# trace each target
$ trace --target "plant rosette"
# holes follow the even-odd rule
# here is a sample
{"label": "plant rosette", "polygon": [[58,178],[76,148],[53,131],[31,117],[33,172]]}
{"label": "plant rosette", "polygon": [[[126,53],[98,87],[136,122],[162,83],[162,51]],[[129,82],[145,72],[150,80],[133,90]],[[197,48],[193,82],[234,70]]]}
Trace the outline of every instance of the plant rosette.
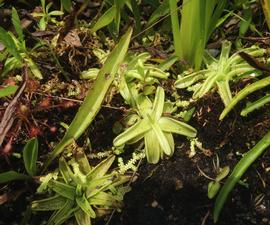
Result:
{"label": "plant rosette", "polygon": [[[220,56],[218,60],[209,55],[206,54],[204,59],[206,63],[207,69],[202,70],[194,72],[190,74],[179,77],[175,83],[175,87],[181,89],[186,88],[190,88],[191,85],[196,84],[195,90],[193,94],[193,98],[196,99],[200,98],[214,88],[217,87],[218,92],[225,106],[227,106],[232,100],[232,94],[230,89],[229,82],[234,80],[244,75],[250,75],[258,72],[255,68],[249,65],[238,53],[238,52],[229,57],[230,52],[231,48],[231,42],[225,40],[222,44],[222,48]],[[255,46],[242,50],[246,53],[254,57],[262,57],[266,52],[266,50]]]}
{"label": "plant rosette", "polygon": [[143,95],[139,95],[136,101],[137,106],[140,117],[137,122],[115,138],[113,142],[115,147],[119,147],[127,144],[131,144],[143,139],[145,144],[145,152],[147,159],[148,163],[158,163],[160,159],[164,157],[164,153],[169,156],[173,155],[175,146],[174,145],[174,139],[172,133],[183,135],[189,137],[196,137],[196,129],[189,125],[183,122],[181,122],[170,117],[162,116],[165,102],[165,93],[163,88],[158,87],[156,91],[154,102],[152,103],[149,98]]}
{"label": "plant rosette", "polygon": [[129,181],[131,177],[126,175],[119,174],[116,170],[109,172],[108,171],[115,159],[115,156],[111,156],[101,162],[96,167],[91,167],[83,151],[79,151],[74,158],[67,162],[62,156],[59,161],[59,168],[55,173],[50,173],[44,177],[40,178],[42,182],[37,192],[43,192],[47,190],[53,196],[40,200],[32,201],[32,210],[37,211],[54,211],[47,224],[50,225],[58,225],[62,224],[67,220],[75,216],[78,225],[87,225],[91,224],[91,219],[105,215],[115,209],[120,210],[123,205],[122,202],[124,194],[131,189],[127,186],[122,185]]}

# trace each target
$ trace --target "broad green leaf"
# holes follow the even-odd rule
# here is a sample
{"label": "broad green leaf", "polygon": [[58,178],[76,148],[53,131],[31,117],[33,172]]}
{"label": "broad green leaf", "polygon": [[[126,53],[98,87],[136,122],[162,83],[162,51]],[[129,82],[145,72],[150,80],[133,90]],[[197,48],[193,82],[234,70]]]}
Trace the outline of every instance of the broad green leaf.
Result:
{"label": "broad green leaf", "polygon": [[[181,36],[179,23],[178,12],[179,12],[177,4],[178,0],[169,0],[169,8],[170,12],[172,29],[175,52],[175,55],[179,56],[177,57],[182,57],[182,51],[183,51],[179,40],[182,40],[180,34]],[[185,1],[183,1],[183,5],[186,5]],[[182,24],[181,29],[184,27]],[[183,14],[182,12],[182,16],[183,18]]]}
{"label": "broad green leaf", "polygon": [[26,175],[13,171],[9,171],[1,173],[0,174],[0,183],[4,183],[16,180],[23,180],[30,179],[30,177]]}
{"label": "broad green leaf", "polygon": [[76,195],[76,191],[74,187],[70,185],[54,180],[50,180],[48,184],[48,185],[53,191],[62,196],[71,200],[74,200]]}
{"label": "broad green leaf", "polygon": [[5,62],[3,71],[1,71],[1,75],[2,77],[6,76],[9,72],[13,70],[21,67],[22,65],[21,61],[18,61],[15,57],[11,56],[12,57],[7,58]]}
{"label": "broad green leaf", "polygon": [[123,175],[119,176],[115,179],[114,177],[113,184],[112,182],[111,186],[116,187],[130,181],[132,178],[132,176],[126,175],[125,176]]}
{"label": "broad green leaf", "polygon": [[215,197],[219,190],[221,186],[219,182],[215,181],[211,181],[210,183],[209,181],[208,188],[208,198],[211,199]]}
{"label": "broad green leaf", "polygon": [[47,189],[49,181],[54,178],[58,175],[58,171],[53,172],[47,174],[47,175],[40,177],[40,181],[41,183],[37,190],[37,193],[42,193]]}
{"label": "broad green leaf", "polygon": [[[174,139],[172,134],[168,132],[163,132],[170,146],[171,150],[171,154],[168,156],[172,156],[174,153],[175,146]],[[163,154],[161,154],[161,158],[163,158]]]}
{"label": "broad green leaf", "polygon": [[0,41],[6,48],[9,53],[15,57],[18,61],[22,61],[22,58],[19,51],[18,51],[14,41],[8,32],[1,27],[0,28]]}
{"label": "broad green leaf", "polygon": [[95,167],[92,170],[88,175],[87,173],[87,180],[92,181],[90,180],[101,178],[106,174],[111,166],[115,159],[115,155],[114,157],[113,155],[109,157],[101,162]]}
{"label": "broad green leaf", "polygon": [[80,170],[85,174],[86,174],[90,173],[91,169],[91,167],[88,160],[86,155],[85,154],[83,149],[82,148],[78,148],[75,155],[76,161],[76,163],[77,161],[80,167]]}
{"label": "broad green leaf", "polygon": [[120,25],[121,19],[121,11],[124,5],[124,2],[120,0],[116,1],[114,1],[114,5],[112,5],[116,7],[116,11],[114,16],[114,20],[115,28],[117,35],[119,32]]}
{"label": "broad green leaf", "polygon": [[149,115],[148,120],[149,122],[150,120],[150,124],[155,134],[160,145],[162,150],[163,150],[166,155],[171,155],[172,151],[170,144],[169,144],[167,139],[162,131],[160,127],[156,122],[152,120],[152,117],[151,119]]}
{"label": "broad green leaf", "polygon": [[98,20],[95,24],[92,29],[93,32],[95,32],[100,29],[106,26],[112,22],[116,15],[117,10],[115,5],[114,5],[104,13]]}
{"label": "broad green leaf", "polygon": [[147,132],[144,137],[145,143],[145,151],[146,157],[148,162],[151,163],[155,164],[158,163],[161,157],[161,151],[162,151],[159,143],[157,140],[156,134],[155,134],[153,130],[151,130]]}
{"label": "broad green leaf", "polygon": [[213,88],[214,85],[219,78],[217,75],[217,71],[213,71],[212,73],[209,73],[209,75],[200,87],[194,92],[193,97],[193,98],[197,99],[195,98],[200,98],[204,95],[212,88]]}
{"label": "broad green leaf", "polygon": [[132,29],[129,29],[125,35],[121,38],[118,44],[112,51],[109,55],[104,65],[100,70],[93,86],[89,91],[85,99],[76,115],[65,134],[62,140],[58,144],[45,163],[44,167],[44,171],[54,158],[58,156],[64,149],[68,145],[81,136],[81,135],[90,124],[95,117],[101,107],[104,98],[119,68],[119,67],[123,60],[127,51],[131,36],[132,32]]}
{"label": "broad green leaf", "polygon": [[46,22],[44,17],[42,17],[39,22],[39,27],[41,31],[44,31],[46,28],[47,23]]}
{"label": "broad green leaf", "polygon": [[77,224],[80,225],[91,225],[91,220],[90,216],[86,213],[80,208],[78,210],[74,212],[74,213],[76,220]]}
{"label": "broad green leaf", "polygon": [[123,204],[122,202],[118,200],[116,196],[114,196],[110,193],[103,192],[99,192],[98,194],[94,196],[89,199],[89,203],[92,205],[95,205],[103,207],[110,207],[119,208],[124,205]]}
{"label": "broad green leaf", "polygon": [[149,98],[146,96],[142,94],[138,94],[135,99],[136,103],[136,106],[139,112],[139,113],[143,118],[147,117],[147,115],[151,113],[153,106],[153,105]]}
{"label": "broad green leaf", "polygon": [[148,27],[159,20],[162,17],[168,14],[169,12],[169,0],[166,0],[164,1],[160,4],[158,8],[156,8],[154,12],[151,15],[147,22],[146,26]]}
{"label": "broad green leaf", "polygon": [[38,139],[36,138],[32,138],[34,139],[29,140],[24,147],[23,151],[23,155],[24,165],[27,172],[30,176],[35,176],[36,174],[36,165],[38,153]]}
{"label": "broad green leaf", "polygon": [[159,87],[158,87],[156,91],[155,97],[153,105],[152,113],[151,114],[151,118],[155,121],[157,121],[161,116],[163,111],[164,103],[165,93],[163,88]]}
{"label": "broad green leaf", "polygon": [[76,202],[81,209],[89,216],[92,218],[95,218],[96,216],[95,212],[94,211],[88,201],[84,195],[80,197],[76,197]]}
{"label": "broad green leaf", "polygon": [[32,73],[36,78],[41,79],[43,78],[42,74],[35,62],[29,57],[25,57],[25,61],[26,61]]}
{"label": "broad green leaf", "polygon": [[70,200],[66,200],[65,204],[62,207],[62,208],[57,211],[55,211],[48,221],[47,225],[58,225],[62,224],[71,217],[74,210],[73,208],[74,206],[74,201]]}
{"label": "broad green leaf", "polygon": [[166,132],[175,133],[189,137],[195,137],[197,132],[193,127],[187,124],[176,120],[168,117],[161,117],[158,122],[162,130]]}
{"label": "broad green leaf", "polygon": [[221,169],[221,170],[217,176],[215,180],[217,181],[221,181],[222,180],[228,175],[230,171],[230,167],[229,166],[225,166],[225,167]]}
{"label": "broad green leaf", "polygon": [[228,80],[223,80],[225,81],[217,81],[216,83],[218,87],[218,91],[221,98],[225,106],[227,106],[230,102],[232,99],[232,94],[230,89],[229,82]]}
{"label": "broad green leaf", "polygon": [[51,11],[49,14],[49,15],[54,16],[60,16],[64,14],[62,11]]}
{"label": "broad green leaf", "polygon": [[160,69],[154,66],[151,65],[147,66],[149,65],[145,65],[145,69],[149,70],[149,74],[147,78],[153,80],[153,78],[166,79],[168,78],[169,74],[170,73],[166,73]]}
{"label": "broad green leaf", "polygon": [[9,85],[9,86],[1,88],[0,91],[0,98],[5,97],[7,97],[15,93],[18,88],[18,86],[14,85]]}
{"label": "broad green leaf", "polygon": [[74,174],[70,168],[66,161],[62,156],[59,160],[59,170],[65,182],[68,184],[72,181],[76,182],[77,181]]}
{"label": "broad green leaf", "polygon": [[65,11],[70,12],[72,7],[72,0],[61,0],[61,5],[63,6],[64,10],[67,10]]}
{"label": "broad green leaf", "polygon": [[99,72],[99,69],[95,68],[91,68],[87,70],[81,72],[80,77],[82,79],[96,79],[97,76]]}
{"label": "broad green leaf", "polygon": [[[127,1],[125,2],[128,7],[129,7],[133,13],[135,21],[135,32],[137,35],[140,31],[141,33],[141,17],[140,8],[138,2],[136,0],[132,0],[130,1]],[[130,2],[130,8],[129,6],[128,2]]]}
{"label": "broad green leaf", "polygon": [[193,74],[186,75],[182,77],[177,79],[175,83],[175,87],[181,89],[186,88],[192,85],[198,81],[199,81],[206,78],[205,72],[208,70],[200,70],[200,71],[192,73]]}
{"label": "broad green leaf", "polygon": [[13,6],[12,9],[12,22],[18,36],[18,38],[19,42],[23,43],[24,41],[24,37],[22,28],[20,20],[17,12],[15,8]]}
{"label": "broad green leaf", "polygon": [[66,198],[63,197],[59,195],[55,195],[55,196],[40,200],[34,201],[31,204],[31,206],[32,210],[37,211],[51,211],[61,209],[62,207],[66,202]]}
{"label": "broad green leaf", "polygon": [[102,177],[98,179],[93,180],[89,180],[88,186],[87,184],[86,187],[86,195],[87,199],[88,199],[100,192],[105,190],[109,188],[112,184],[115,178],[116,179],[119,177],[112,175],[114,174],[109,174],[109,175]]}
{"label": "broad green leaf", "polygon": [[252,10],[250,6],[248,8],[244,9],[243,8],[242,15],[243,13],[243,18],[240,23],[239,26],[239,36],[242,37],[245,35],[249,28],[252,21]]}
{"label": "broad green leaf", "polygon": [[151,129],[151,127],[150,123],[146,120],[142,119],[144,120],[141,120],[131,127],[129,128],[125,131],[116,137],[113,142],[114,146],[120,146],[137,137],[140,136],[145,133],[149,130]]}
{"label": "broad green leaf", "polygon": [[174,55],[171,56],[167,59],[166,59],[158,65],[158,68],[163,71],[169,70],[174,63],[178,60],[178,57]]}

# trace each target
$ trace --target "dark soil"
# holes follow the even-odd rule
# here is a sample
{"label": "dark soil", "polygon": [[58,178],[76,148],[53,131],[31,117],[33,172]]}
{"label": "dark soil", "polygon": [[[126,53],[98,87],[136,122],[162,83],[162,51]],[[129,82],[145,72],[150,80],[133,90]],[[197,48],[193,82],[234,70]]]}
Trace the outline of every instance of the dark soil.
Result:
{"label": "dark soil", "polygon": [[[177,139],[178,144],[174,155],[172,158],[164,160],[157,165],[150,165],[143,163],[138,172],[139,178],[132,186],[132,191],[126,195],[125,201],[125,206],[121,214],[115,213],[112,218],[107,224],[114,225],[213,225],[212,213],[214,201],[207,198],[207,186],[210,180],[203,176],[199,170],[198,167],[207,175],[214,178],[215,174],[213,163],[218,155],[221,163],[221,167],[228,165],[232,169],[236,163],[241,159],[241,153],[246,151],[263,136],[270,127],[270,121],[269,119],[270,111],[269,107],[258,111],[246,118],[239,117],[239,112],[230,113],[232,114],[222,122],[217,119],[220,114],[223,106],[219,98],[216,94],[211,94],[200,100],[197,105],[197,113],[192,119],[191,124],[198,129],[198,137],[208,151],[203,152],[197,148],[197,154],[192,158],[188,158],[189,146],[188,141],[181,139]],[[270,154],[268,151],[255,163],[251,167],[242,180],[249,186],[238,185],[233,191],[222,212],[218,225],[229,225],[270,224],[270,193],[269,188],[270,180],[270,176],[268,171]],[[104,224],[104,221],[99,221],[98,225]]]}

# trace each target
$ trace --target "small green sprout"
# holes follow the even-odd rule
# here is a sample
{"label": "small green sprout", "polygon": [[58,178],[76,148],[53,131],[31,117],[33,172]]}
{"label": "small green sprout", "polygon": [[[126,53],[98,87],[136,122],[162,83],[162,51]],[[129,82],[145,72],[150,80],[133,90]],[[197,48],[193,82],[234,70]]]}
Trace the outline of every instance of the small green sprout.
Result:
{"label": "small green sprout", "polygon": [[214,180],[214,181],[209,182],[208,187],[208,198],[210,198],[211,199],[215,197],[219,190],[221,186],[220,181],[224,179],[229,173],[230,169],[229,166],[226,166],[222,168],[219,168],[219,172],[215,179]]}
{"label": "small green sprout", "polygon": [[17,36],[17,37],[11,32],[7,32],[6,30],[1,27],[0,28],[0,43],[4,45],[6,54],[5,57],[6,58],[3,71],[1,71],[1,76],[5,76],[10,71],[14,69],[23,67],[25,63],[26,64],[27,64],[32,73],[36,78],[41,79],[42,79],[42,75],[38,67],[35,63],[31,57],[31,53],[29,49],[27,49],[25,42],[23,31],[20,20],[19,16],[15,8],[12,8],[12,23],[16,32]]}
{"label": "small green sprout", "polygon": [[56,19],[55,18],[56,16],[60,16],[64,14],[62,11],[58,11],[56,10],[49,12],[51,11],[49,11],[52,6],[53,3],[51,1],[49,4],[45,5],[45,0],[41,0],[42,12],[36,12],[32,13],[32,16],[36,17],[40,17],[41,18],[39,22],[39,26],[40,30],[45,30],[49,22],[56,24],[58,23]]}

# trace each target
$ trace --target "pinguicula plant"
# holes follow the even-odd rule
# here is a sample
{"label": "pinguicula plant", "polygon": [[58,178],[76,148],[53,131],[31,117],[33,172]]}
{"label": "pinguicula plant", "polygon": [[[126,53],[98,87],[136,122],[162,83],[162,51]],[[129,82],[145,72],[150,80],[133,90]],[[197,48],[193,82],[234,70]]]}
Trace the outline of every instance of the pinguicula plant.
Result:
{"label": "pinguicula plant", "polygon": [[115,156],[111,156],[101,162],[97,166],[92,167],[83,151],[79,150],[73,158],[68,161],[63,157],[59,159],[59,167],[57,171],[50,173],[43,177],[41,177],[41,184],[38,190],[39,193],[49,193],[50,197],[32,202],[32,210],[37,211],[51,211],[53,212],[47,224],[50,225],[59,225],[74,217],[78,225],[90,225],[92,219],[105,215],[114,210],[120,210],[123,205],[122,201],[125,193],[130,189],[128,185],[124,186],[132,177],[118,173],[117,170],[109,171],[110,168],[115,159]]}
{"label": "pinguicula plant", "polygon": [[[237,52],[231,56],[229,56],[231,48],[231,42],[227,41],[223,41],[222,48],[219,60],[215,59],[209,55],[206,55],[205,59],[207,68],[206,69],[191,73],[187,75],[186,74],[179,77],[175,83],[175,88],[190,88],[191,85],[195,84],[194,89],[193,98],[195,99],[200,98],[210,91],[214,88],[217,88],[219,94],[225,106],[229,105],[232,100],[232,94],[230,88],[230,82],[244,75],[258,74],[261,72],[256,70],[256,69],[248,64]],[[266,52],[266,50],[254,46],[249,48],[240,50],[254,57],[262,57]]]}
{"label": "pinguicula plant", "polygon": [[139,115],[138,119],[134,124],[119,135],[114,139],[113,143],[116,148],[120,148],[127,144],[131,144],[139,141],[144,138],[145,150],[145,154],[147,159],[149,163],[158,163],[160,159],[164,157],[164,154],[168,156],[172,156],[174,152],[174,142],[173,133],[183,135],[189,137],[196,137],[196,130],[191,126],[185,123],[172,118],[167,116],[163,116],[163,112],[165,101],[165,93],[162,87],[157,87],[155,98],[153,103],[147,96],[141,94],[137,97],[136,102],[138,110]]}
{"label": "pinguicula plant", "polygon": [[1,72],[1,76],[5,76],[8,72],[14,69],[23,67],[24,64],[27,64],[31,71],[34,76],[39,79],[42,79],[42,75],[38,67],[32,59],[31,56],[31,52],[26,46],[22,26],[21,28],[21,23],[17,12],[15,8],[12,8],[12,23],[15,29],[17,36],[17,38],[12,32],[4,30],[1,26],[0,29],[0,41],[4,46],[7,54],[5,54],[5,58],[6,58],[3,71]]}
{"label": "pinguicula plant", "polygon": [[145,52],[137,55],[135,54],[129,54],[126,58],[124,63],[126,66],[119,72],[120,76],[119,87],[119,91],[122,96],[125,100],[132,108],[136,108],[136,98],[141,91],[144,95],[149,95],[154,93],[155,89],[155,84],[159,84],[159,79],[167,79],[170,73],[165,72],[165,69],[159,69],[159,65],[155,65],[147,62],[151,57],[149,53]]}
{"label": "pinguicula plant", "polygon": [[[166,72],[169,66],[164,64],[167,63],[170,65],[170,62],[166,61],[163,63],[157,64],[153,64],[149,62],[151,55],[147,52],[137,54],[130,52],[125,58],[123,64],[119,69],[117,78],[114,83],[118,88],[121,95],[124,99],[132,108],[136,108],[135,100],[139,93],[142,92],[146,95],[154,94],[155,88],[154,84],[159,84],[161,79],[167,79],[170,73]],[[83,79],[96,79],[97,74],[99,73],[99,69],[95,68],[89,68],[91,69],[82,72],[80,76]],[[100,60],[106,58],[107,54],[103,51],[99,51],[95,53]],[[172,61],[172,59],[169,60]]]}

